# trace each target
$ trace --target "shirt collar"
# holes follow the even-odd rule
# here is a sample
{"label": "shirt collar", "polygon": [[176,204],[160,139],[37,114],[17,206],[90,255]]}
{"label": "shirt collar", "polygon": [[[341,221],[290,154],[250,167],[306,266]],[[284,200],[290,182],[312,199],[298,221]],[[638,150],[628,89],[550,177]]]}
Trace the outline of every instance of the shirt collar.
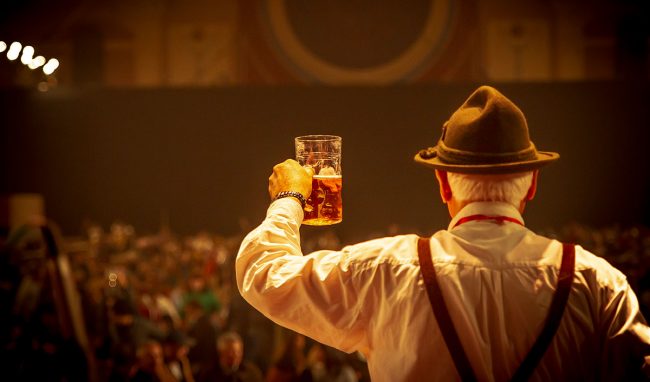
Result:
{"label": "shirt collar", "polygon": [[472,202],[461,209],[451,221],[447,229],[450,230],[457,224],[459,220],[465,217],[474,215],[503,216],[514,218],[524,223],[524,221],[518,210],[511,204],[503,202]]}

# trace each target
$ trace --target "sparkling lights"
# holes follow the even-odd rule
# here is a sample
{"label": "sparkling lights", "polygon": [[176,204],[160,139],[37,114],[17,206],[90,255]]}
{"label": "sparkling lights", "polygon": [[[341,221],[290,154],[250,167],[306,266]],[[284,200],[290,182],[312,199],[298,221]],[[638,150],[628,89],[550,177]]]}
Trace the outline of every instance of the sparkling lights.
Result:
{"label": "sparkling lights", "polygon": [[12,42],[9,48],[4,41],[0,41],[0,53],[7,51],[6,55],[8,60],[15,61],[20,55],[20,62],[28,67],[29,69],[34,70],[42,66],[42,69],[45,74],[49,76],[59,67],[60,63],[55,57],[48,60],[44,57],[39,55],[39,56],[34,57],[35,50],[34,47],[28,45],[23,47],[21,43],[17,41]]}
{"label": "sparkling lights", "polygon": [[57,69],[59,65],[59,61],[57,59],[53,58],[52,57],[43,67],[43,71],[46,75],[50,75],[51,74]]}
{"label": "sparkling lights", "polygon": [[29,64],[28,65],[29,68],[33,70],[45,64],[46,61],[44,57],[42,56],[38,56],[34,58],[33,58]]}
{"label": "sparkling lights", "polygon": [[22,51],[21,62],[25,65],[26,65],[30,64],[33,58],[34,50],[35,49],[31,46],[25,46]]}
{"label": "sparkling lights", "polygon": [[10,47],[7,53],[7,58],[12,61],[17,59],[19,55],[22,48],[22,45],[18,42],[13,42],[10,46]]}

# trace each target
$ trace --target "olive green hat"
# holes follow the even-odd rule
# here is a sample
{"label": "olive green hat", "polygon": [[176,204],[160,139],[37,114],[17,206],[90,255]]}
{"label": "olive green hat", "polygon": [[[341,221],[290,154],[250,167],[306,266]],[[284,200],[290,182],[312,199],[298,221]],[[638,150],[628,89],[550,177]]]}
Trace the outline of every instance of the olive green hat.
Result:
{"label": "olive green hat", "polygon": [[474,174],[498,174],[522,172],[534,170],[559,159],[559,153],[538,151],[529,137],[529,131],[524,115],[517,106],[497,90],[489,86],[481,86],[471,95],[459,109],[455,111],[442,128],[442,134],[436,146],[421,150],[415,156],[415,161],[429,167],[450,172]]}

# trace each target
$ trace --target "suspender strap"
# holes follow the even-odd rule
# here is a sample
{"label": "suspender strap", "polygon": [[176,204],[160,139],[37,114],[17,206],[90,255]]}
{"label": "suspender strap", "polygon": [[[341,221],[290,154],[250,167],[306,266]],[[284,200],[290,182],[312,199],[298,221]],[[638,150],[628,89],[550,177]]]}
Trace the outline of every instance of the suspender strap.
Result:
{"label": "suspender strap", "polygon": [[560,272],[557,286],[544,327],[539,336],[526,357],[520,365],[513,377],[511,381],[527,381],[542,358],[551,342],[559,326],[569,296],[574,275],[575,263],[575,249],[574,245],[563,243],[563,251]]}
{"label": "suspender strap", "polygon": [[[544,327],[531,349],[513,376],[512,381],[527,381],[545,353],[559,326],[569,295],[574,275],[575,261],[575,246],[568,244],[563,244],[563,252],[558,283]],[[418,238],[418,254],[420,262],[420,267],[431,305],[445,342],[451,355],[462,381],[476,381],[475,375],[461,344],[456,330],[450,317],[440,289],[432,262],[429,238]]]}
{"label": "suspender strap", "polygon": [[445,342],[457,369],[462,381],[468,382],[477,380],[465,353],[447,309],[437,280],[435,269],[433,266],[429,239],[419,238],[418,243],[418,253],[420,264],[420,269],[426,286],[428,297]]}

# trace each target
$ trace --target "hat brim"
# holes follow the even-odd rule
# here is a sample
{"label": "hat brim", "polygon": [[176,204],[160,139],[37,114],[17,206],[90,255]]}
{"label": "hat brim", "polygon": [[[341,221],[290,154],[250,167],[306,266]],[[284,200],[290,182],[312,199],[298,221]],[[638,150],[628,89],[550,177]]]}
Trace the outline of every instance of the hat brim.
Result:
{"label": "hat brim", "polygon": [[415,155],[414,160],[418,163],[434,169],[457,173],[472,174],[503,174],[523,172],[535,170],[554,162],[560,158],[559,154],[554,152],[536,151],[536,159],[525,161],[506,163],[475,165],[477,164],[453,164],[444,162],[437,156],[430,158],[423,158],[419,152]]}

